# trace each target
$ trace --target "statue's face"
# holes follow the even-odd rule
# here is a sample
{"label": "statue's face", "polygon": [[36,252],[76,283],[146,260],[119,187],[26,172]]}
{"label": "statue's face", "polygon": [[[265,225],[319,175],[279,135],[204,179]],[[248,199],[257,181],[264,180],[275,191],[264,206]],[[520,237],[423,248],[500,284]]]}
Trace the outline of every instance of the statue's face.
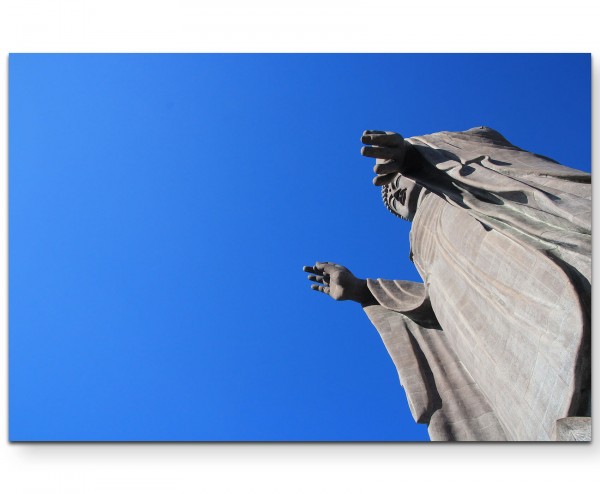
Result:
{"label": "statue's face", "polygon": [[390,211],[405,220],[412,221],[416,212],[418,197],[423,188],[417,184],[412,180],[403,176],[398,172],[390,182],[382,187],[382,197],[386,205]]}

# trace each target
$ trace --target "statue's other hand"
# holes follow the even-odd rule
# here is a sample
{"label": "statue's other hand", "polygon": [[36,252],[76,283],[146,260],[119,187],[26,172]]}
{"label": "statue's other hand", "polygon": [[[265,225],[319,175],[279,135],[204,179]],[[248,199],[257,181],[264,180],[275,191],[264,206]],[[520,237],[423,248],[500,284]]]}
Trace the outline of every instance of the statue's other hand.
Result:
{"label": "statue's other hand", "polygon": [[311,274],[307,277],[311,281],[316,282],[316,284],[311,285],[311,289],[324,293],[336,300],[352,300],[363,304],[370,294],[366,281],[355,277],[347,268],[337,264],[326,262],[318,262],[313,266],[304,266],[303,270]]}
{"label": "statue's other hand", "polygon": [[405,141],[401,135],[394,132],[374,130],[366,130],[361,137],[361,142],[367,145],[360,150],[363,156],[387,160],[403,161],[406,145]]}
{"label": "statue's other hand", "polygon": [[396,174],[403,171],[406,152],[408,145],[400,134],[388,131],[368,130],[363,133],[361,138],[361,142],[368,145],[361,148],[361,153],[363,156],[376,158],[376,164],[373,171],[377,174],[373,181],[374,185],[381,186],[390,182]]}

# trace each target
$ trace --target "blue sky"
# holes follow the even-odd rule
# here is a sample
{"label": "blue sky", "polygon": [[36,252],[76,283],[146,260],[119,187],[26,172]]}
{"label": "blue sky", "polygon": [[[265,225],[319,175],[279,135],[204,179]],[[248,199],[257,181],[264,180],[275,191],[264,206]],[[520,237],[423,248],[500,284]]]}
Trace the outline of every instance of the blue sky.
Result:
{"label": "blue sky", "polygon": [[394,130],[406,136],[487,125],[503,133],[513,144],[582,170],[591,171],[591,76],[589,55],[12,55],[9,60],[10,260],[10,440],[271,441],[427,441],[426,427],[414,424],[394,368],[377,333],[359,307],[350,302],[339,303],[311,290],[301,267],[319,260],[344,264],[358,276],[420,280],[408,257],[408,225],[385,211],[377,188],[371,185],[373,161],[360,156],[360,135],[364,129]]}

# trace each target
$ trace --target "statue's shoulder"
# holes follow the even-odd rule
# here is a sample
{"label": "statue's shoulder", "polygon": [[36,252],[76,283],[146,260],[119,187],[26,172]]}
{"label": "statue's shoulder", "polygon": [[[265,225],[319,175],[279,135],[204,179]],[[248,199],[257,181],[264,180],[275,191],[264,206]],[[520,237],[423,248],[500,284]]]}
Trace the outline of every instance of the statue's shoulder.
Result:
{"label": "statue's shoulder", "polygon": [[475,127],[462,132],[458,132],[454,134],[464,135],[466,137],[472,137],[485,139],[497,142],[506,145],[513,146],[501,133],[496,130],[486,126],[482,126],[480,127]]}
{"label": "statue's shoulder", "polygon": [[[406,139],[417,151],[440,170],[446,171],[455,169],[457,164],[463,165],[469,162],[486,160],[485,166],[500,174],[521,180],[526,180],[542,188],[546,186],[588,198],[589,193],[588,189],[591,181],[591,174],[565,166],[550,158],[527,150],[514,145],[497,130],[485,126],[481,126],[458,132],[444,131]],[[576,183],[575,187],[566,185],[564,181]],[[469,175],[471,182],[476,179],[477,175]]]}
{"label": "statue's shoulder", "polygon": [[521,151],[521,148],[514,145],[503,135],[495,129],[485,126],[481,126],[462,131],[443,131],[423,136],[431,140],[441,140],[447,142],[457,141],[462,142],[468,141],[468,142],[484,144],[490,146],[506,148]]}

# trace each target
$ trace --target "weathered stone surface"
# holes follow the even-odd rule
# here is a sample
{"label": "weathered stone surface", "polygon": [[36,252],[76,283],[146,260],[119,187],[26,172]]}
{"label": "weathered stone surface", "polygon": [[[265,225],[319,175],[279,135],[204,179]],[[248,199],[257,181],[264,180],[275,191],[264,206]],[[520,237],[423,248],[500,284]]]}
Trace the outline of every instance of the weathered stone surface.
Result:
{"label": "weathered stone surface", "polygon": [[518,440],[535,441],[569,437],[587,438],[577,419],[567,421],[565,417],[589,415],[590,400],[591,198],[590,176],[513,146],[493,129],[479,128],[460,133],[442,132],[405,141],[395,133],[365,132],[363,154],[377,159],[375,185],[382,185],[383,202],[396,216],[413,221],[411,232],[411,255],[424,284],[382,279],[357,280],[345,267],[323,262],[307,269],[314,288],[340,300],[350,299],[360,302],[380,334],[396,366],[415,420],[428,424],[432,440]]}
{"label": "weathered stone surface", "polygon": [[591,441],[591,417],[567,417],[562,419],[557,420],[554,431],[553,440],[558,441],[569,442],[573,441],[580,442],[584,442]]}

